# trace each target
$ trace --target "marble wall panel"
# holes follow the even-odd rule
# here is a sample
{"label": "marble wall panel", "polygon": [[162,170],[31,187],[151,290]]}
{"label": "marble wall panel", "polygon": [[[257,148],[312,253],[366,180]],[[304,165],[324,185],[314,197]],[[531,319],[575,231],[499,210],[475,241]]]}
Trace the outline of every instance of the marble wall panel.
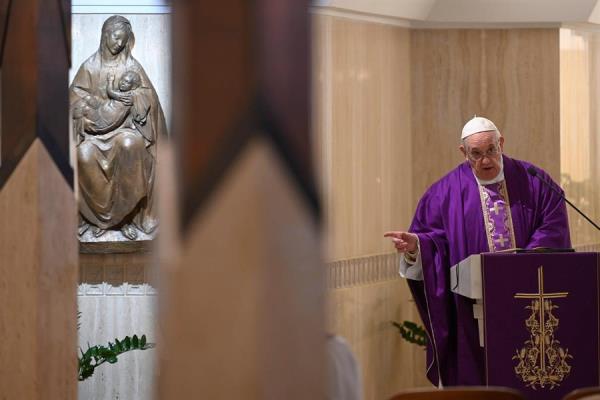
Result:
{"label": "marble wall panel", "polygon": [[413,155],[420,161],[413,166],[415,170],[413,191],[416,201],[430,185],[463,160],[459,150],[461,129],[465,122],[476,114],[487,117],[494,121],[505,137],[505,152],[514,158],[527,160],[546,170],[556,179],[560,178],[559,151],[559,70],[558,29],[416,29],[411,31],[412,93]]}
{"label": "marble wall panel", "polygon": [[[595,222],[600,225],[600,80],[598,76],[600,69],[600,32],[578,28],[566,28],[560,30],[560,138],[561,145],[560,160],[561,184],[565,190],[566,196]],[[589,250],[600,247],[600,233],[575,211],[569,208],[569,215],[572,241],[575,246]]]}
{"label": "marble wall panel", "polygon": [[397,274],[398,259],[390,245],[382,236],[386,230],[407,228],[413,213],[412,175],[413,171],[410,90],[410,31],[405,28],[318,14],[313,15],[313,93],[315,150],[325,213],[328,286],[328,330],[346,338],[356,356],[361,369],[366,399],[385,399],[402,388],[428,385],[424,375],[425,354],[423,350],[402,341],[391,320],[419,320],[406,285]]}
{"label": "marble wall panel", "polygon": [[384,231],[408,226],[412,211],[412,173],[410,109],[410,76],[409,31],[403,28],[316,14],[313,19],[314,33],[314,87],[316,154],[322,189],[326,222],[327,260],[335,260],[389,251],[389,244],[382,236]]}
{"label": "marble wall panel", "polygon": [[[88,345],[106,345],[109,341],[114,343],[115,338],[121,340],[126,336],[145,334],[149,342],[159,342],[156,323],[157,298],[156,294],[158,283],[150,254],[81,254],[78,291],[79,329],[79,346],[85,350]],[[142,351],[135,351],[119,356],[119,361],[113,365],[107,364],[99,367],[91,378],[79,383],[79,399],[152,399],[157,376],[156,365],[156,349]]]}

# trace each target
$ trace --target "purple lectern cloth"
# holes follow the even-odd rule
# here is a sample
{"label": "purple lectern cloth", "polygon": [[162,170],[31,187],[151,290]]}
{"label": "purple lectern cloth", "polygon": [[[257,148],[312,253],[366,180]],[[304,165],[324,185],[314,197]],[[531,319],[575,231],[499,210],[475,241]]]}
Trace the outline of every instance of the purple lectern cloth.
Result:
{"label": "purple lectern cloth", "polygon": [[[450,267],[471,255],[489,251],[478,185],[469,164],[465,162],[430,187],[419,202],[409,231],[419,235],[423,273],[423,281],[407,280],[429,336],[427,352],[427,376],[434,385],[438,385],[440,376],[443,385],[485,385],[484,353],[479,344],[478,327],[473,315],[473,300],[452,293],[450,287]],[[570,247],[567,215],[564,201],[554,192],[526,171],[531,164],[503,156],[505,177],[510,203],[516,246],[522,248],[549,247],[561,248]],[[552,180],[546,173],[540,170],[540,174],[547,180]]]}
{"label": "purple lectern cloth", "polygon": [[[561,253],[541,254],[486,254],[482,261],[482,281],[484,292],[486,358],[487,362],[487,384],[491,386],[504,386],[519,390],[529,400],[559,400],[572,390],[599,385],[598,276],[598,253]],[[515,370],[520,360],[512,358],[522,349],[528,347],[526,341],[532,338],[526,323],[533,311],[525,306],[531,306],[532,298],[515,298],[516,294],[531,294],[540,292],[538,267],[543,267],[543,291],[546,296],[562,292],[566,296],[558,298],[547,297],[544,301],[551,301],[553,306],[552,313],[556,320],[550,325],[547,314],[545,325],[549,326],[557,345],[567,354],[568,373],[554,385],[547,382],[543,385],[528,385]],[[539,352],[534,365],[541,366]],[[540,342],[533,339],[533,345],[537,348]],[[524,376],[532,377],[530,372]],[[546,358],[546,365],[551,360]],[[542,337],[538,328],[536,332]],[[555,369],[547,367],[546,371]]]}

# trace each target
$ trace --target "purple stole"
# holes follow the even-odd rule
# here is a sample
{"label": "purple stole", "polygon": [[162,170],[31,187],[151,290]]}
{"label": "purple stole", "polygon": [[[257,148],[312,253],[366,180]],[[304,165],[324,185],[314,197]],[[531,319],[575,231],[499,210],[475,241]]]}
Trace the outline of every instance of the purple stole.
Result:
{"label": "purple stole", "polygon": [[504,251],[516,247],[509,199],[505,181],[487,185],[479,185],[479,189],[488,245],[490,252]]}

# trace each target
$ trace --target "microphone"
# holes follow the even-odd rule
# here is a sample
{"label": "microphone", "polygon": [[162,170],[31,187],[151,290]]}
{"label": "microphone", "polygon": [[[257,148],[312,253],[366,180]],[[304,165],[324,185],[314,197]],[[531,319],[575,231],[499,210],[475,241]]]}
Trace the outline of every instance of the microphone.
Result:
{"label": "microphone", "polygon": [[590,223],[598,230],[600,231],[600,227],[595,223],[586,215],[581,211],[562,194],[559,190],[554,187],[551,182],[548,181],[539,174],[535,167],[529,166],[526,171],[531,175],[537,178],[549,187],[555,192],[568,204],[574,209]]}

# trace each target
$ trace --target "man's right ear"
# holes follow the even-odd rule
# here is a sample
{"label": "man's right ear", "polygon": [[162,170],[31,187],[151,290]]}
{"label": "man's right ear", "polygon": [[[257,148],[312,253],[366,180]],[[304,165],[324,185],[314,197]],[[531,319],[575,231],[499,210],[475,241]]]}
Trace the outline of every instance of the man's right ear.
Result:
{"label": "man's right ear", "polygon": [[461,144],[459,147],[459,149],[465,158],[467,157],[466,150],[464,146],[464,145]]}

